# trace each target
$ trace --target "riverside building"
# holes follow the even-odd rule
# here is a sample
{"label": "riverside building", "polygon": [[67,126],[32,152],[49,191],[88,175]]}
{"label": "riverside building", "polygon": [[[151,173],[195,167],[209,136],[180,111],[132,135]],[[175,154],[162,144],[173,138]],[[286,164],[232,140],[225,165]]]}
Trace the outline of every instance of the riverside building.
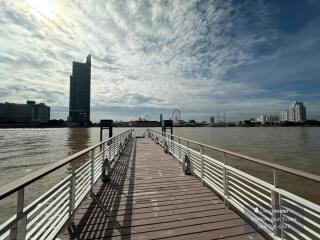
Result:
{"label": "riverside building", "polygon": [[49,121],[50,119],[50,107],[47,106],[43,103],[36,104],[36,102],[34,101],[27,101],[27,103],[25,104],[10,103],[6,102],[4,103],[0,103],[0,123],[18,123],[22,124],[39,123],[45,123]]}

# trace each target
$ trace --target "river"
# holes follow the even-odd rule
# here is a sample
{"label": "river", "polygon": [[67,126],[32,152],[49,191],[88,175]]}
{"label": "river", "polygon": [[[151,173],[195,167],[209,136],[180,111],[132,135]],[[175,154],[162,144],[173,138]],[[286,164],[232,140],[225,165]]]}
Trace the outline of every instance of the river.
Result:
{"label": "river", "polygon": [[[174,128],[174,134],[183,137],[192,139],[206,144],[215,146],[297,169],[320,175],[320,128],[304,127],[289,127],[285,128],[277,127],[269,127],[243,128],[236,127],[232,128]],[[99,128],[43,128],[41,129],[0,129],[0,182],[2,186],[52,163],[72,154],[93,144],[99,142]],[[28,203],[52,186],[60,179],[62,179],[69,170],[70,166],[67,166],[52,174],[38,182],[26,188],[26,202]],[[296,192],[310,195],[310,199],[319,202],[320,198],[319,187],[308,183],[309,190],[305,193],[305,186],[299,179],[295,179],[290,176],[283,176],[283,183],[291,190],[296,190]],[[14,213],[16,197],[14,196],[0,201],[0,223],[9,216]],[[253,175],[270,176],[266,169],[260,166],[256,166],[244,161],[240,164],[240,160],[230,159],[231,162],[238,167],[256,173]],[[114,128],[114,135],[126,129],[120,128]],[[137,129],[140,135],[145,129]],[[107,130],[104,137],[107,138]]]}

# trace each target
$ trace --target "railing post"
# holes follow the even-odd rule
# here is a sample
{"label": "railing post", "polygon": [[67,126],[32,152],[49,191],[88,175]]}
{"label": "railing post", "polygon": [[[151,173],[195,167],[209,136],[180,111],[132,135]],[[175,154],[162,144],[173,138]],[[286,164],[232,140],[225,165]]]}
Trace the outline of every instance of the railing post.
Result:
{"label": "railing post", "polygon": [[228,206],[229,208],[228,199],[228,181],[227,170],[226,166],[227,164],[227,160],[226,153],[223,153],[223,164],[224,162],[223,169],[223,182],[224,198],[224,202],[225,206]]}
{"label": "railing post", "polygon": [[[274,236],[277,237],[281,237],[282,233],[281,229],[281,225],[280,200],[280,194],[273,189],[271,191],[272,210],[272,216],[273,228]],[[278,186],[278,177],[277,172],[274,168],[273,173],[273,182],[274,188],[277,188]]]}
{"label": "railing post", "polygon": [[203,180],[204,176],[204,170],[203,155],[203,147],[204,146],[200,145],[200,157],[201,171],[201,183],[204,184]]}
{"label": "railing post", "polygon": [[112,140],[107,143],[109,143],[108,146],[108,157],[109,155],[108,160],[111,161],[111,153],[112,155],[111,150],[112,144]]}
{"label": "railing post", "polygon": [[172,150],[174,156],[175,154],[176,144],[175,143],[175,139],[172,135],[170,138],[172,142]]}
{"label": "railing post", "polygon": [[114,138],[112,142],[113,146],[113,158],[115,158],[116,150],[116,138]]}
{"label": "railing post", "polygon": [[70,202],[69,209],[70,223],[72,224],[74,221],[74,217],[75,201],[76,183],[76,177],[75,168],[75,164],[71,162],[72,170],[70,185],[70,197],[69,204]]}
{"label": "railing post", "polygon": [[178,139],[179,147],[179,151],[177,152],[179,152],[178,156],[179,158],[179,162],[181,158],[181,148],[180,144],[181,142],[179,137]]}
{"label": "railing post", "polygon": [[117,150],[117,139],[115,136],[114,141],[113,154],[114,158],[115,158]]}
{"label": "railing post", "polygon": [[91,165],[91,192],[93,192],[94,182],[94,176],[95,160],[95,149],[92,149],[91,152],[91,162],[92,160]]}
{"label": "railing post", "polygon": [[105,159],[105,144],[104,142],[101,146],[102,150],[102,163]]}
{"label": "railing post", "polygon": [[16,218],[19,219],[20,219],[10,230],[10,232],[9,239],[22,240],[26,239],[26,233],[27,217],[24,213],[23,208],[24,210],[24,188],[22,188],[18,190],[17,195],[17,213]]}
{"label": "railing post", "polygon": [[117,155],[119,155],[120,148],[120,144],[121,140],[120,141],[120,136],[118,136],[117,139]]}

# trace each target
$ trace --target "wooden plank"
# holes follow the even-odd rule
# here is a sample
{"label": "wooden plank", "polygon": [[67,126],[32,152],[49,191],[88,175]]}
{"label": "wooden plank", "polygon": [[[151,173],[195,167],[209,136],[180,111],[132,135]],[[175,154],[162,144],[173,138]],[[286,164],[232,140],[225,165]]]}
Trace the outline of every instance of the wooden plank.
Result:
{"label": "wooden plank", "polygon": [[148,139],[138,138],[136,144],[136,151],[130,151],[126,149],[124,155],[114,164],[110,183],[104,183],[99,180],[94,187],[94,197],[88,196],[78,209],[75,215],[74,225],[70,228],[66,228],[59,234],[59,239],[157,239],[163,238],[172,239],[218,239],[223,238],[232,240],[243,239],[264,239],[256,231],[235,213],[224,206],[223,202],[210,190],[202,185],[196,177],[184,175],[180,165],[171,155],[164,153],[163,149]]}

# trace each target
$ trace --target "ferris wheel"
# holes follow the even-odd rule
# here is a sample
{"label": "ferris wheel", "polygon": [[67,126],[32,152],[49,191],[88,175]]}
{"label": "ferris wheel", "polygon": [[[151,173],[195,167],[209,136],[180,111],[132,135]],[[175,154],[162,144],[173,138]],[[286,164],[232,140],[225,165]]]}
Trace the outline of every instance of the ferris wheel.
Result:
{"label": "ferris wheel", "polygon": [[181,113],[179,109],[175,109],[173,110],[172,119],[173,123],[179,123],[179,122],[181,119]]}

